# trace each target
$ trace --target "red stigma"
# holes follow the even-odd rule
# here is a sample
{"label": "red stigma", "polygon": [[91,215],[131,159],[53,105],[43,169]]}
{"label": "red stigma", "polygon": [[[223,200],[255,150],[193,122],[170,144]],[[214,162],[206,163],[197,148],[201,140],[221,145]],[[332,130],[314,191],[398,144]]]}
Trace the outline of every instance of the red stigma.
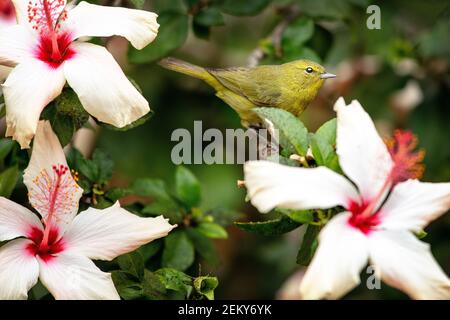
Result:
{"label": "red stigma", "polygon": [[44,234],[41,230],[35,227],[32,227],[28,234],[28,238],[34,243],[30,243],[26,248],[27,252],[33,256],[39,256],[43,261],[47,262],[54,258],[56,254],[61,253],[64,249],[64,245],[63,240],[58,238],[59,234],[57,228],[52,228],[50,231],[47,243],[43,243],[43,238]]}
{"label": "red stigma", "polygon": [[353,201],[352,200],[348,206],[348,209],[352,215],[348,221],[349,225],[353,227],[358,229],[366,235],[368,235],[380,222],[378,211],[374,214],[367,216],[363,214],[366,209],[370,204],[369,202],[366,202],[361,205],[356,202]]}
{"label": "red stigma", "polygon": [[413,151],[417,148],[418,141],[415,135],[410,131],[406,131],[396,130],[392,138],[386,142],[386,144],[391,155],[394,165],[392,172],[392,180],[394,184],[400,183],[409,179],[419,179],[423,174],[425,167],[422,162],[426,152],[423,150]]}
{"label": "red stigma", "polygon": [[0,18],[4,19],[5,20],[11,20],[15,18],[15,11],[11,0],[0,0]]}
{"label": "red stigma", "polygon": [[53,165],[52,168],[54,172],[55,172],[58,177],[60,177],[67,173],[69,170],[70,169],[66,166],[61,164],[59,165]]}
{"label": "red stigma", "polygon": [[72,42],[72,38],[69,33],[63,32],[65,33],[58,34],[56,39],[57,39],[58,54],[55,56],[55,50],[53,40],[51,36],[46,34],[42,34],[40,38],[39,44],[36,51],[36,57],[40,60],[48,64],[51,68],[55,69],[59,67],[63,62],[72,58],[75,54],[75,51],[69,46]]}

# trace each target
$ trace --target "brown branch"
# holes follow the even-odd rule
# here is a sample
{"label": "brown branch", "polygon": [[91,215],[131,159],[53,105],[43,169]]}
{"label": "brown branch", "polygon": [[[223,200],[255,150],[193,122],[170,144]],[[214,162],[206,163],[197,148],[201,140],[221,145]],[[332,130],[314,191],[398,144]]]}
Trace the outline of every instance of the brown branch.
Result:
{"label": "brown branch", "polygon": [[[284,32],[291,23],[299,17],[301,13],[298,5],[289,5],[291,6],[282,7],[277,9],[277,13],[283,17],[279,24],[275,27],[271,33],[267,38],[274,46],[275,50],[275,55],[280,58],[283,54],[282,49],[282,36]],[[253,50],[248,59],[248,67],[254,67],[259,65],[266,55],[265,51],[260,47]]]}

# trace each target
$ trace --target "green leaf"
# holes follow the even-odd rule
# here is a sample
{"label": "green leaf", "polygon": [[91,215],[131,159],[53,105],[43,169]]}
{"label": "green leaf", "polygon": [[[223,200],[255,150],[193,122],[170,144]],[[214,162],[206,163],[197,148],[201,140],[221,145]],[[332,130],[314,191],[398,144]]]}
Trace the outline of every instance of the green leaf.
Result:
{"label": "green leaf", "polygon": [[283,49],[283,57],[282,62],[290,62],[295,60],[304,59],[310,60],[319,63],[321,62],[321,58],[319,56],[315,51],[310,48],[306,47],[296,48],[298,47],[288,46],[286,45]]}
{"label": "green leaf", "polygon": [[219,283],[217,277],[202,276],[197,278],[194,281],[194,287],[198,293],[205,297],[209,300],[214,300],[214,291],[217,287]]}
{"label": "green leaf", "polygon": [[301,17],[289,25],[286,29],[283,34],[282,41],[282,47],[289,46],[296,47],[297,49],[301,47],[313,36],[314,30],[314,23],[312,19],[305,17]]}
{"label": "green leaf", "polygon": [[304,156],[306,155],[308,148],[308,131],[302,122],[292,114],[290,112],[276,108],[257,108],[255,110],[258,115],[272,122],[275,128],[278,129],[279,135],[279,143],[285,150],[291,154],[295,153]]}
{"label": "green leaf", "polygon": [[315,134],[310,134],[310,140],[311,150],[313,154],[314,158],[316,162],[319,166],[325,166],[337,172],[340,172],[339,161],[338,156],[335,149],[336,143],[336,119],[332,119],[320,127]]}
{"label": "green leaf", "polygon": [[308,225],[302,241],[300,249],[297,256],[297,263],[304,266],[308,266],[311,261],[316,249],[318,244],[317,237],[320,231],[321,227],[313,225]]}
{"label": "green leaf", "polygon": [[175,176],[176,194],[179,199],[185,204],[189,207],[194,207],[200,205],[201,195],[201,189],[200,184],[197,179],[190,170],[183,166],[178,166],[176,170]]}
{"label": "green leaf", "polygon": [[139,279],[143,279],[144,273],[144,261],[140,253],[136,252],[132,252],[124,255],[118,256],[117,261],[121,269],[133,275]]}
{"label": "green leaf", "polygon": [[316,162],[319,166],[325,166],[337,172],[341,172],[339,164],[339,159],[335,149],[336,141],[336,120],[334,119],[329,121],[319,128],[316,133],[310,135],[310,140],[311,150],[313,154],[314,158]]}
{"label": "green leaf", "polygon": [[215,266],[219,265],[219,260],[216,249],[212,241],[208,238],[202,234],[200,234],[197,230],[190,228],[186,229],[187,234],[193,243],[195,248],[195,251],[206,261],[208,265]]}
{"label": "green leaf", "polygon": [[170,198],[172,197],[168,194],[165,182],[163,180],[146,178],[142,178],[134,181],[131,188],[136,195],[144,197],[149,197],[158,199],[161,198]]}
{"label": "green leaf", "polygon": [[148,113],[133,122],[132,123],[120,128],[106,123],[101,122],[97,120],[97,122],[100,126],[113,131],[124,132],[138,127],[141,126],[149,121],[152,117],[154,113],[151,109]]}
{"label": "green leaf", "polygon": [[277,219],[259,222],[251,222],[247,223],[239,222],[235,223],[236,226],[245,231],[255,233],[266,236],[275,236],[283,234],[291,231],[299,227],[302,224],[293,220],[287,216],[283,215],[282,217]]}
{"label": "green leaf", "polygon": [[4,138],[6,139],[0,139],[0,163],[3,163],[5,159],[12,150],[15,144],[15,143],[13,140]]}
{"label": "green leaf", "polygon": [[96,182],[100,183],[104,183],[111,179],[113,174],[114,163],[110,156],[101,150],[100,149],[96,149],[93,154],[92,156],[92,160],[97,166],[98,170]]}
{"label": "green leaf", "polygon": [[350,3],[347,1],[329,1],[307,0],[297,0],[301,9],[303,13],[309,16],[336,19],[342,20],[349,15],[351,7]]}
{"label": "green leaf", "polygon": [[142,213],[152,215],[159,215],[163,214],[166,218],[169,218],[171,223],[181,223],[184,213],[176,201],[168,192],[164,181],[157,179],[141,178],[134,182],[131,187],[135,194],[139,196],[152,198],[152,203],[146,205],[142,212]]}
{"label": "green leaf", "polygon": [[132,300],[140,298],[143,294],[143,290],[142,286],[136,279],[133,275],[127,272],[123,271],[113,271],[111,274],[113,282],[119,294],[123,299],[128,300]]}
{"label": "green leaf", "polygon": [[254,0],[250,1],[236,0],[223,0],[220,5],[220,9],[224,12],[231,15],[242,16],[249,16],[258,14],[268,6],[272,0]]}
{"label": "green leaf", "polygon": [[224,18],[219,9],[213,7],[209,7],[200,11],[197,15],[194,16],[194,22],[199,25],[205,27],[220,26],[225,24]]}
{"label": "green leaf", "polygon": [[19,170],[17,166],[14,166],[7,169],[0,174],[0,196],[2,196],[8,198],[10,197],[17,183],[17,181],[19,177]]}
{"label": "green leaf", "polygon": [[280,209],[276,209],[276,211],[288,216],[293,220],[299,223],[304,224],[308,224],[314,221],[314,214],[312,211],[308,210],[298,210]]}
{"label": "green leaf", "polygon": [[325,141],[329,144],[334,147],[336,144],[337,123],[338,122],[336,118],[330,120],[325,123],[317,130],[315,135],[319,137]]}
{"label": "green leaf", "polygon": [[142,280],[143,293],[146,298],[153,300],[161,300],[165,298],[166,289],[164,284],[159,276],[152,272],[148,270],[145,270],[144,277],[143,282]]}
{"label": "green leaf", "polygon": [[161,280],[167,290],[171,290],[182,293],[186,298],[192,290],[192,281],[191,277],[187,275],[180,271],[176,270],[172,268],[163,268],[156,271],[155,273]]}
{"label": "green leaf", "polygon": [[140,51],[133,48],[130,49],[129,56],[131,62],[136,63],[149,63],[160,59],[166,56],[176,49],[182,46],[187,38],[189,26],[188,23],[188,16],[184,13],[176,11],[165,11],[160,14],[158,21],[161,26],[158,36],[155,41]]}
{"label": "green leaf", "polygon": [[44,109],[41,115],[41,118],[50,121],[53,130],[58,137],[62,146],[67,145],[72,139],[74,133],[79,129],[85,125],[89,118],[89,114],[85,110],[80,101],[76,93],[70,88],[66,87],[60,95],[48,106]]}
{"label": "green leaf", "polygon": [[158,239],[142,246],[138,249],[138,251],[141,255],[143,259],[144,263],[146,262],[157,253],[158,253],[162,246],[162,240]]}
{"label": "green leaf", "polygon": [[209,238],[220,239],[224,239],[228,238],[228,234],[226,230],[221,226],[215,223],[205,222],[204,223],[200,223],[196,228],[196,230],[205,236]]}
{"label": "green leaf", "polygon": [[112,201],[114,202],[131,194],[132,194],[131,190],[127,188],[115,187],[108,189],[107,193],[106,191],[106,196]]}
{"label": "green leaf", "polygon": [[190,267],[194,261],[195,255],[194,247],[191,241],[187,236],[185,232],[180,230],[170,233],[165,239],[165,246],[162,257],[162,266],[165,267],[174,268],[178,270],[183,271]]}

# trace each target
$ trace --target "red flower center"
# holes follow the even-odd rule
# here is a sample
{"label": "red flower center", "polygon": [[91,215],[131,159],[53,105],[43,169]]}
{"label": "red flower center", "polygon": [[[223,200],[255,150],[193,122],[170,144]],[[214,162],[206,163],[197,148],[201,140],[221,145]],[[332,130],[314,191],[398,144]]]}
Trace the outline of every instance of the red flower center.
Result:
{"label": "red flower center", "polygon": [[11,0],[0,0],[0,18],[7,20],[11,20],[11,19],[15,18],[15,11]]}
{"label": "red flower center", "polygon": [[64,243],[63,239],[58,237],[59,234],[57,229],[52,228],[49,234],[48,240],[45,244],[43,241],[44,234],[39,228],[33,227],[29,233],[28,238],[34,243],[30,243],[26,248],[28,253],[34,256],[39,256],[43,261],[47,262],[55,257],[55,255],[63,251],[64,249]]}
{"label": "red flower center", "polygon": [[56,38],[50,35],[44,34],[41,35],[38,47],[37,46],[36,54],[37,58],[46,63],[52,68],[56,69],[65,61],[71,59],[75,54],[75,52],[70,46],[72,39],[69,33],[63,32],[56,35]]}
{"label": "red flower center", "polygon": [[352,201],[351,202],[348,207],[348,209],[352,215],[348,222],[351,226],[358,229],[362,232],[367,235],[373,230],[373,228],[380,224],[379,212],[372,214],[367,215],[365,212],[369,206],[371,202],[364,203],[361,205],[356,202]]}

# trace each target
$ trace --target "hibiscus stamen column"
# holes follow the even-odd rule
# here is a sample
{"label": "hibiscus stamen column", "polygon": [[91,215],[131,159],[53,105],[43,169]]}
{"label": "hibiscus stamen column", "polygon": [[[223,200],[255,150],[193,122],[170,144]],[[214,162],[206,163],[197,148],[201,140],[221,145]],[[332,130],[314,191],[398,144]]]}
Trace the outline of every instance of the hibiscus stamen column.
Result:
{"label": "hibiscus stamen column", "polygon": [[60,61],[63,56],[60,50],[58,39],[58,27],[60,20],[65,17],[64,10],[65,4],[63,0],[41,0],[36,3],[30,1],[28,7],[28,20],[33,24],[33,28],[41,33],[41,36],[48,37],[51,39],[51,59],[54,61]]}
{"label": "hibiscus stamen column", "polygon": [[62,178],[68,171],[68,167],[62,165],[56,166],[55,164],[52,168],[55,175],[55,181],[53,189],[50,193],[48,207],[48,213],[47,217],[45,221],[45,226],[43,238],[40,245],[40,250],[44,250],[48,247],[50,234],[53,224],[54,215],[57,205],[56,207],[57,200],[62,188]]}
{"label": "hibiscus stamen column", "polygon": [[375,198],[371,200],[368,206],[364,210],[361,215],[361,217],[368,217],[376,213],[376,206],[380,206],[383,198],[392,187],[401,182],[403,182],[409,179],[417,179],[421,177],[424,171],[424,166],[421,162],[423,161],[425,153],[424,150],[414,151],[417,145],[417,138],[409,131],[396,130],[392,139],[385,141],[394,164],[393,165],[389,175],[387,177],[385,182],[380,191]]}

